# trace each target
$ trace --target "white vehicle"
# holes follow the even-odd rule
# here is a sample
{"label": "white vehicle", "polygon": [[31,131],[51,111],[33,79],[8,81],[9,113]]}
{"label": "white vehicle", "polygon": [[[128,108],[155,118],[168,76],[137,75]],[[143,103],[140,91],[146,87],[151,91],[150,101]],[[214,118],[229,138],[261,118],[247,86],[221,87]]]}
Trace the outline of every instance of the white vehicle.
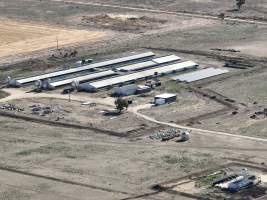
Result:
{"label": "white vehicle", "polygon": [[82,59],[81,61],[77,61],[76,64],[77,68],[78,67],[89,64],[93,62],[93,59]]}
{"label": "white vehicle", "polygon": [[183,132],[182,132],[181,136],[181,140],[184,141],[188,141],[190,138],[190,132],[189,131],[185,131]]}
{"label": "white vehicle", "polygon": [[179,137],[178,142],[184,142],[189,140],[190,139],[190,135],[191,131],[189,130],[183,129],[185,130],[181,130],[180,133],[180,139]]}

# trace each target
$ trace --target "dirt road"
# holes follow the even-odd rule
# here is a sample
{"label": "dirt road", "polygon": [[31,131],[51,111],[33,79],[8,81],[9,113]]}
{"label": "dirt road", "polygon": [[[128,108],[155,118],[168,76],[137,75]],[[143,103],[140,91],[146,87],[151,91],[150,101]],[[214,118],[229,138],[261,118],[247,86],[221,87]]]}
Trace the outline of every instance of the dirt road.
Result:
{"label": "dirt road", "polygon": [[153,105],[150,104],[146,104],[148,105],[143,105],[136,107],[130,108],[129,110],[134,113],[138,116],[143,118],[144,119],[158,124],[170,126],[176,128],[186,129],[194,131],[194,133],[205,135],[218,135],[234,137],[239,138],[251,140],[265,142],[267,142],[267,139],[258,138],[256,137],[252,137],[240,135],[236,135],[224,132],[214,131],[207,130],[203,129],[194,128],[186,126],[178,125],[179,124],[170,123],[159,121],[153,118],[143,114],[139,113],[138,111],[142,109],[149,108]]}
{"label": "dirt road", "polygon": [[[70,96],[66,95],[51,93],[29,93],[19,89],[9,88],[7,89],[3,89],[3,91],[9,93],[7,94],[11,94],[5,98],[1,99],[0,98],[0,103],[2,103],[10,101],[19,99],[34,98],[48,98],[65,99],[69,99],[69,97]],[[71,95],[71,100],[75,101],[84,102],[92,102],[105,105],[114,106],[114,98],[111,97],[107,98],[92,98],[84,95],[74,94],[75,95]]]}

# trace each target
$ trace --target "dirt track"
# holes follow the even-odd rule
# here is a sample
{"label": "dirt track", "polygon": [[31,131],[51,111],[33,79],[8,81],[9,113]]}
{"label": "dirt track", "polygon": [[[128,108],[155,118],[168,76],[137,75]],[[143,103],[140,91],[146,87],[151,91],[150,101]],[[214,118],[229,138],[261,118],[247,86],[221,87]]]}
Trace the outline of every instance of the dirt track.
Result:
{"label": "dirt track", "polygon": [[107,35],[103,32],[83,30],[70,29],[57,27],[40,25],[27,23],[23,23],[16,21],[1,19],[0,22],[0,57],[4,57],[12,55],[29,53],[46,49],[51,48],[56,48],[58,39],[59,48],[60,47],[67,45],[75,44],[83,42],[86,43],[90,43],[98,41]]}

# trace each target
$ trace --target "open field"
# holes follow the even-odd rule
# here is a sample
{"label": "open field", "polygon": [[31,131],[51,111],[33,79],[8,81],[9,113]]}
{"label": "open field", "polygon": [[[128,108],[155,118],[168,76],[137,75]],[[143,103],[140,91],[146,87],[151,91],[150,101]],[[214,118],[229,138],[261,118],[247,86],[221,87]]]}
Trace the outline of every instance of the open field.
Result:
{"label": "open field", "polygon": [[244,103],[248,105],[253,105],[254,101],[255,102],[259,105],[265,107],[267,106],[267,86],[265,80],[266,82],[267,76],[267,71],[265,68],[257,73],[256,73],[235,77],[229,79],[216,82],[207,86],[207,88],[211,89],[219,93],[229,97],[237,101],[237,102]]}
{"label": "open field", "polygon": [[[18,172],[1,170],[1,196],[11,199],[19,198],[24,199],[47,199],[48,195],[52,199],[62,198],[67,199],[87,199],[87,193],[93,199],[120,199],[145,194],[149,195],[137,199],[147,199],[154,198],[173,199],[172,195],[164,192],[154,194],[149,188],[155,184],[169,181],[177,177],[189,174],[194,170],[204,169],[224,163],[228,159],[236,158],[259,163],[267,161],[264,143],[238,139],[230,139],[223,136],[218,137],[194,134],[191,141],[187,143],[161,143],[153,141],[146,137],[136,141],[106,135],[88,130],[78,130],[55,127],[0,117],[1,128],[0,133],[1,169],[14,169]],[[176,194],[175,200],[184,198]],[[48,177],[58,178],[53,181]],[[74,181],[71,185],[66,181]]]}
{"label": "open field", "polygon": [[0,35],[1,33],[0,42],[1,43],[0,50],[0,57],[5,57],[18,54],[24,54],[42,50],[50,48],[57,48],[57,39],[60,48],[67,45],[73,45],[84,42],[89,43],[96,42],[105,37],[105,33],[103,32],[69,29],[49,26],[45,26],[34,24],[26,23],[4,19],[0,19]]}
{"label": "open field", "polygon": [[216,92],[228,97],[241,104],[240,110],[235,115],[231,112],[226,113],[222,115],[215,116],[212,118],[201,121],[202,125],[194,125],[197,127],[208,127],[213,130],[221,130],[233,133],[234,134],[240,134],[266,138],[266,118],[260,115],[253,119],[252,116],[257,112],[263,111],[267,107],[266,96],[266,85],[264,80],[266,80],[266,68],[255,73],[250,74],[219,81],[213,83],[206,86],[208,88]]}
{"label": "open field", "polygon": [[174,11],[183,12],[202,13],[214,15],[218,15],[220,13],[225,13],[226,15],[244,17],[256,18],[260,18],[266,19],[266,11],[267,3],[261,0],[248,1],[240,12],[234,11],[236,7],[234,2],[230,0],[221,1],[211,0],[188,0],[190,1],[184,0],[179,1],[171,0],[167,1],[153,0],[147,0],[143,1],[137,0],[131,1],[133,0],[108,0],[104,3],[99,0],[81,0],[77,1],[71,0],[53,0],[51,1],[58,2],[77,3],[81,4],[88,5],[95,3],[118,6],[142,8],[160,10],[167,11],[171,11],[176,12]]}

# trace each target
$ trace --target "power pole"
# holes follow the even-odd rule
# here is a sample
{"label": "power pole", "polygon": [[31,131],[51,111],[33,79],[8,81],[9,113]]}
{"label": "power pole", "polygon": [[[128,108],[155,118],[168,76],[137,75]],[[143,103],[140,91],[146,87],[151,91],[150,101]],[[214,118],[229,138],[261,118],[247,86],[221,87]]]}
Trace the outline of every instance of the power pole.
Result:
{"label": "power pole", "polygon": [[71,102],[70,91],[71,90],[68,90],[69,98],[69,102]]}
{"label": "power pole", "polygon": [[56,38],[57,46],[57,50],[59,50],[59,46],[58,35]]}

